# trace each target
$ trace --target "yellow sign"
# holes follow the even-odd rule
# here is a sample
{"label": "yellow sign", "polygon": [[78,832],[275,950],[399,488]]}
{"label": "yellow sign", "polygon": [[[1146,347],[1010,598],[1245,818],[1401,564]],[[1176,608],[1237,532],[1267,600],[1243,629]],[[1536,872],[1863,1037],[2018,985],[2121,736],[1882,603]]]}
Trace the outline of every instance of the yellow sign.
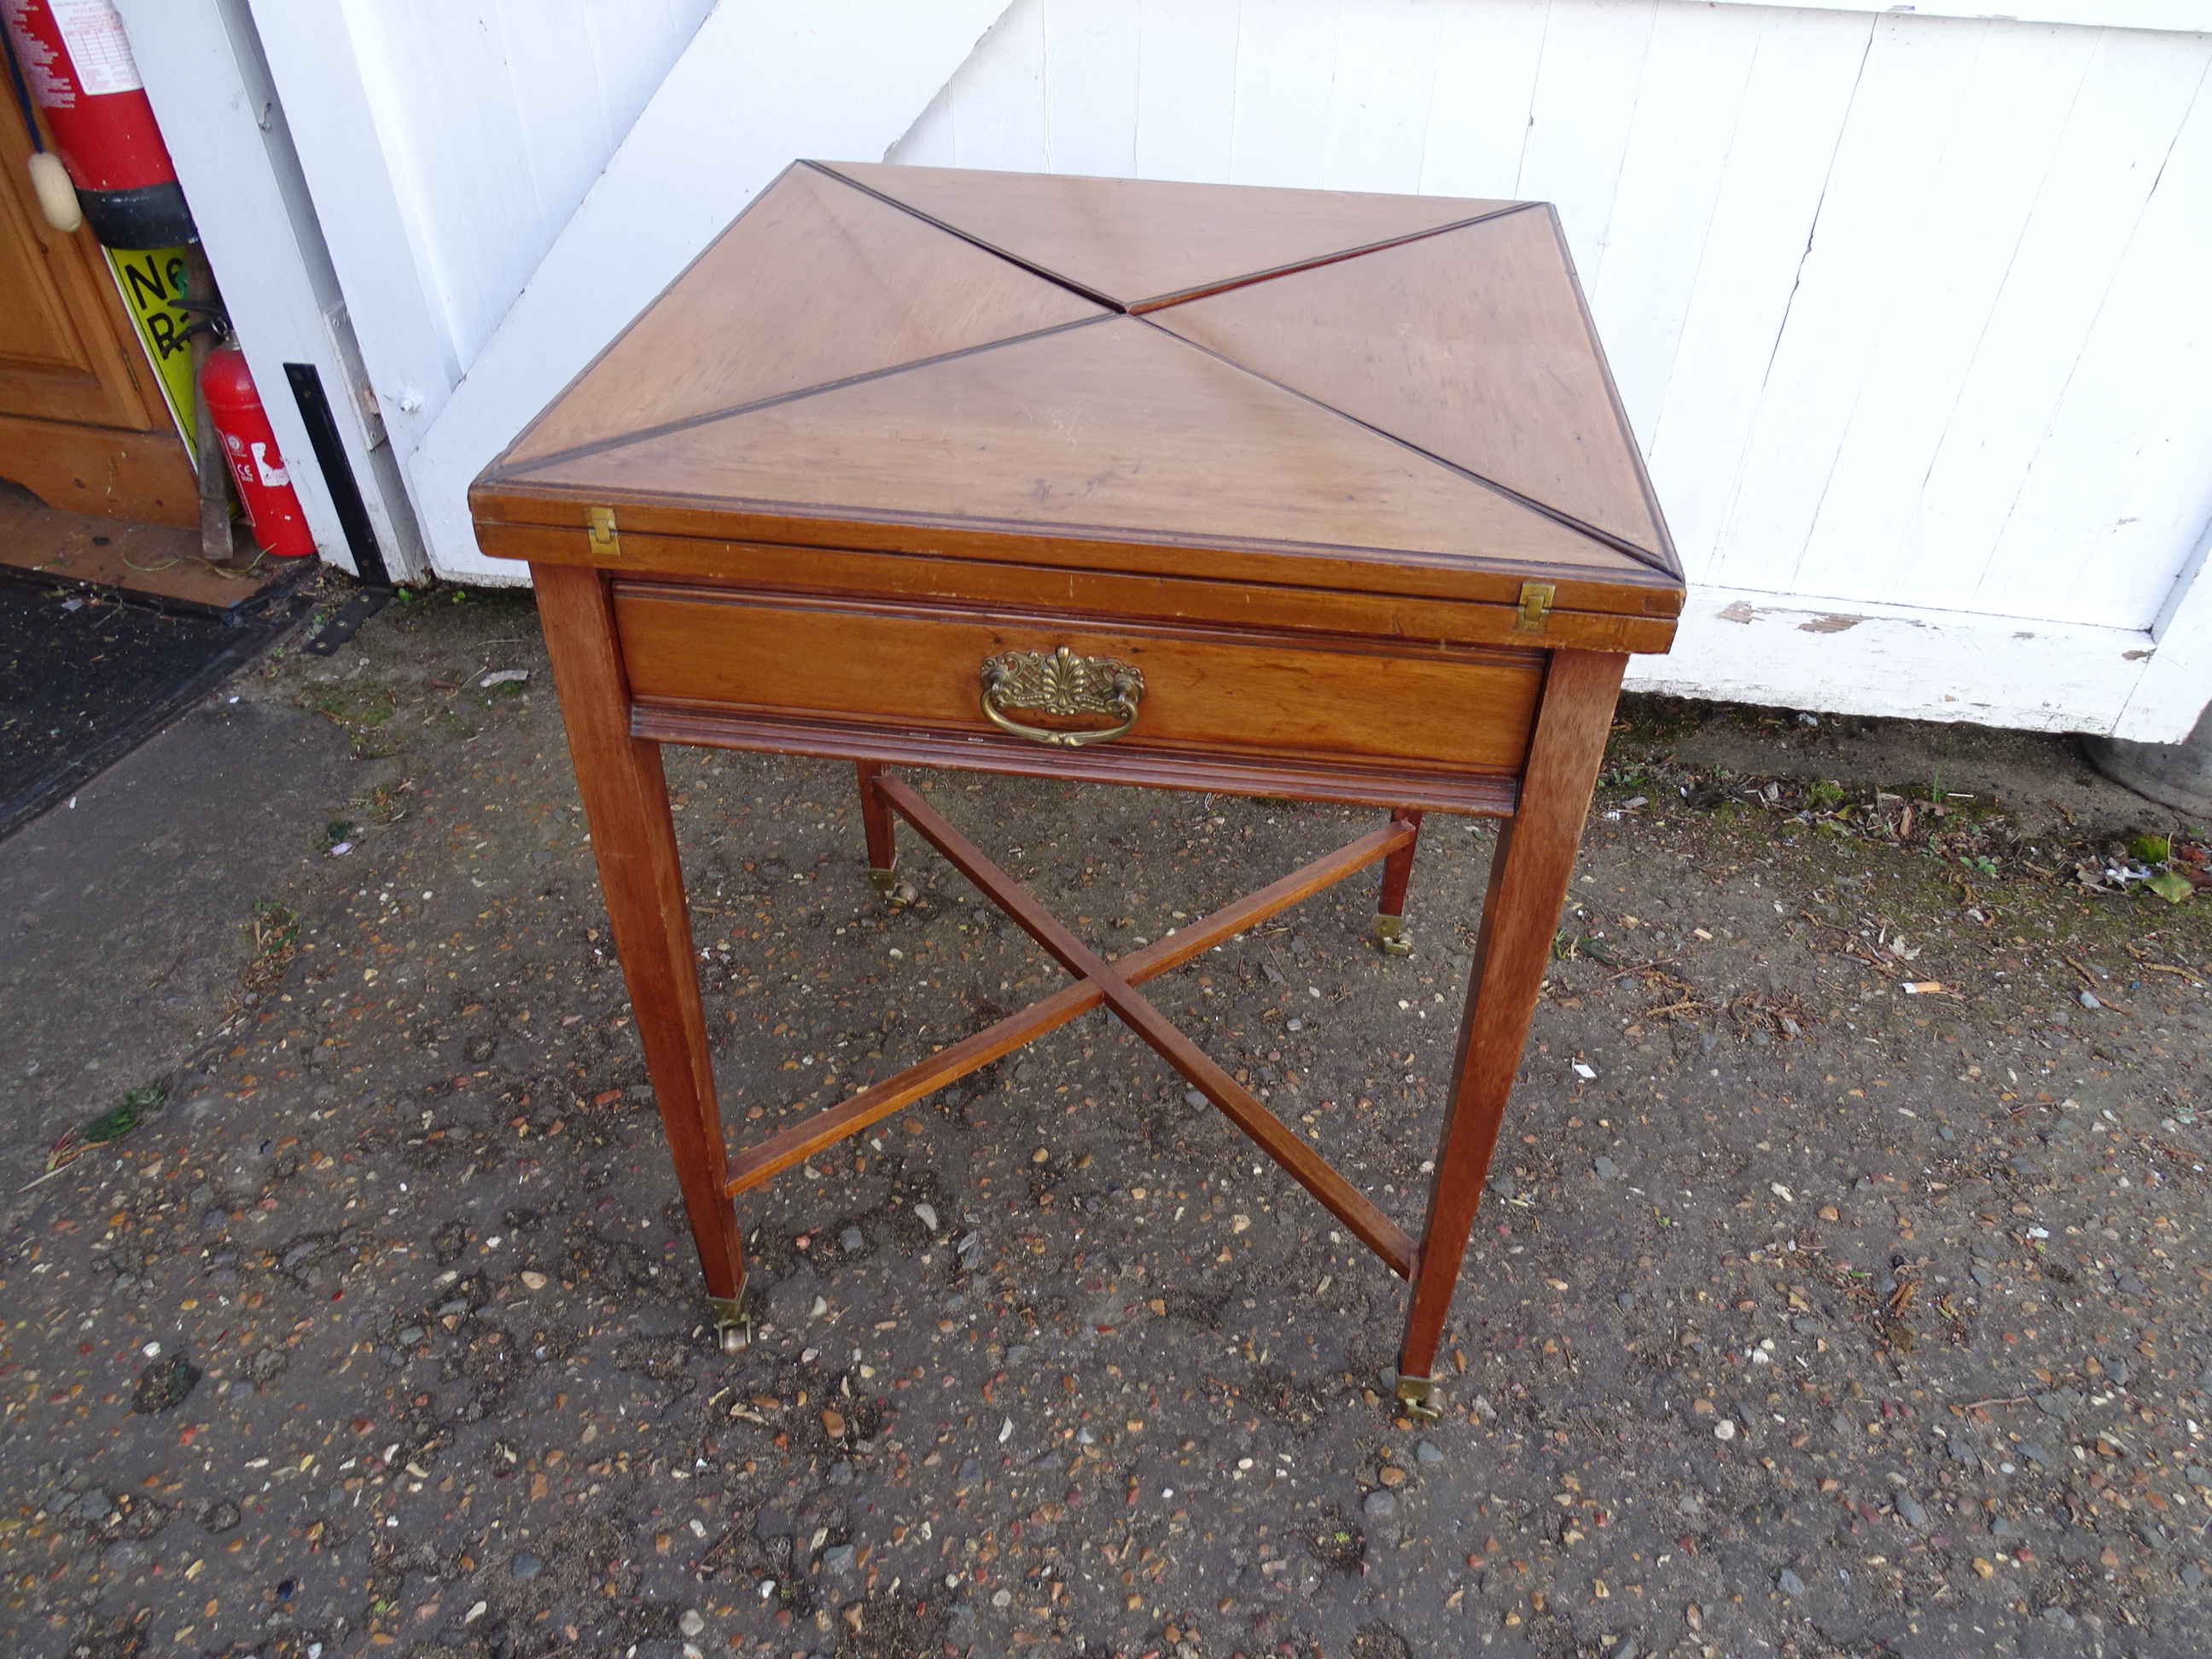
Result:
{"label": "yellow sign", "polygon": [[194,444],[191,351],[184,333],[191,318],[179,307],[185,294],[187,256],[185,247],[134,252],[105,250],[126,307],[136,324],[176,424],[189,449]]}

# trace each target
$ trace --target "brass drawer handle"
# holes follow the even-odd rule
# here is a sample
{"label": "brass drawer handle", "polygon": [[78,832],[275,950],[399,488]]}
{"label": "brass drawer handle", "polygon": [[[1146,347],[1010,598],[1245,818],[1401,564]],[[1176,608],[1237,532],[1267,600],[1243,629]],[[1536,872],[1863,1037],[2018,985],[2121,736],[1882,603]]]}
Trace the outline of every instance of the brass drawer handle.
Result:
{"label": "brass drawer handle", "polygon": [[[985,660],[981,672],[982,708],[988,720],[1003,731],[1046,745],[1073,748],[1110,740],[1129,732],[1136,721],[1145,686],[1141,670],[1109,658],[1079,657],[1065,646],[1050,653],[1024,652],[1005,653]],[[1097,730],[1060,731],[1024,725],[1007,717],[1006,708],[1037,709],[1060,717],[1091,714],[1115,715],[1120,723]]]}

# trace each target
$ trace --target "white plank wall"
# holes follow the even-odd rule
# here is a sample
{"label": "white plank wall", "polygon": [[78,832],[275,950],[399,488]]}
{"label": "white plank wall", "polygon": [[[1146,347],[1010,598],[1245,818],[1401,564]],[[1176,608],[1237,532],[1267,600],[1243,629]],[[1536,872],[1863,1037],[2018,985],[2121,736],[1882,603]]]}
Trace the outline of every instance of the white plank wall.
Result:
{"label": "white plank wall", "polygon": [[[443,407],[689,42],[715,0],[247,0],[315,208],[314,234],[327,246],[394,455],[408,475]],[[433,568],[444,574],[469,555],[431,524],[419,499],[414,503]],[[221,173],[185,182],[194,196],[225,187]]]}
{"label": "white plank wall", "polygon": [[[921,163],[1556,201],[1693,586],[1680,646],[1632,671],[1640,684],[1698,694],[2174,740],[2192,726],[2212,682],[2212,578],[2191,586],[2212,540],[2212,0],[2033,0],[2014,20],[1967,17],[1977,0],[1888,12],[1865,0],[817,0],[795,13],[760,0],[242,0],[251,6],[433,568],[469,580],[513,579],[476,555],[462,500],[466,481],[560,377],[627,322],[647,258],[658,283],[792,154],[872,156]],[[773,88],[778,63],[829,76],[841,56],[856,73],[798,108]]]}
{"label": "white plank wall", "polygon": [[[1800,674],[1802,702],[2172,738],[2187,730],[2207,690],[2167,689],[2124,718],[2156,625],[2173,616],[2212,513],[2212,316],[2203,273],[2212,261],[2212,34],[2176,32],[2170,6],[2146,29],[1663,0],[1018,0],[890,155],[916,163],[1554,200],[1692,581],[1739,609],[1685,630],[1686,655],[1652,678],[1713,695],[1780,695],[1794,682],[1754,659],[1803,648],[1801,621],[1774,640],[1741,610],[1866,629],[1830,673]],[[1883,670],[1926,673],[1930,655],[1899,647],[1952,617],[1971,685],[1875,690]],[[2063,642],[2068,668],[2028,684]]]}
{"label": "white plank wall", "polygon": [[344,0],[343,17],[412,246],[458,365],[471,364],[714,4],[711,0]]}
{"label": "white plank wall", "polygon": [[519,582],[527,574],[511,562],[488,560],[476,546],[465,494],[471,479],[554,395],[796,156],[880,156],[946,84],[997,18],[1005,0],[812,0],[802,9],[774,0],[720,0],[652,94],[651,99],[409,456],[409,475],[416,507],[439,574],[471,582]]}

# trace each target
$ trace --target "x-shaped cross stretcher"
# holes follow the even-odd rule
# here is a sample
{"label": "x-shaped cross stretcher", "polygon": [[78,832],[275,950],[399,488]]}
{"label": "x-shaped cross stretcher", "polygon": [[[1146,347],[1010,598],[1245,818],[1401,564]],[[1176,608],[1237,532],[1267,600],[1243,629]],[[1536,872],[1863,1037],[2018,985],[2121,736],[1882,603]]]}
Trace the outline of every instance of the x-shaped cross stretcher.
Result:
{"label": "x-shaped cross stretcher", "polygon": [[910,826],[1079,981],[732,1158],[726,1191],[735,1196],[900,1109],[1103,1004],[1401,1275],[1412,1279],[1419,1253],[1413,1239],[1199,1048],[1134,987],[1177,967],[1279,912],[1394,854],[1412,852],[1419,818],[1410,814],[1115,963],[1106,962],[1042,907],[1027,891],[897,778],[864,768],[864,789]]}
{"label": "x-shaped cross stretcher", "polygon": [[[1419,814],[1402,811],[1383,827],[1243,898],[1110,963],[1042,908],[1024,888],[896,777],[866,762],[860,769],[872,858],[886,871],[892,863],[890,813],[903,820],[1068,971],[1077,982],[732,1158],[725,1192],[734,1197],[915,1101],[1103,1005],[1121,1020],[1401,1277],[1414,1280],[1420,1253],[1413,1239],[1192,1041],[1134,988],[1184,963],[1279,912],[1377,862],[1389,863],[1384,908],[1395,920],[1419,831]],[[1425,1409],[1425,1401],[1409,1401],[1409,1409]]]}

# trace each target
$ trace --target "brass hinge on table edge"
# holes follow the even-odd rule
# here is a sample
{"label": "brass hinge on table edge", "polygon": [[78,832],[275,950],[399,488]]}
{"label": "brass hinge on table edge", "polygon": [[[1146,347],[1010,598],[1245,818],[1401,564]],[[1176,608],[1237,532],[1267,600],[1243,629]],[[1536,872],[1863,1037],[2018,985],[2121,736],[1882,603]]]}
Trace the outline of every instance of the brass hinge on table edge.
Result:
{"label": "brass hinge on table edge", "polygon": [[605,556],[619,556],[621,550],[613,509],[605,507],[593,507],[587,509],[586,517],[587,538],[592,553]]}
{"label": "brass hinge on table edge", "polygon": [[1518,611],[1515,624],[1516,631],[1532,632],[1545,632],[1548,611],[1555,600],[1556,585],[1549,583],[1525,582],[1519,590]]}

